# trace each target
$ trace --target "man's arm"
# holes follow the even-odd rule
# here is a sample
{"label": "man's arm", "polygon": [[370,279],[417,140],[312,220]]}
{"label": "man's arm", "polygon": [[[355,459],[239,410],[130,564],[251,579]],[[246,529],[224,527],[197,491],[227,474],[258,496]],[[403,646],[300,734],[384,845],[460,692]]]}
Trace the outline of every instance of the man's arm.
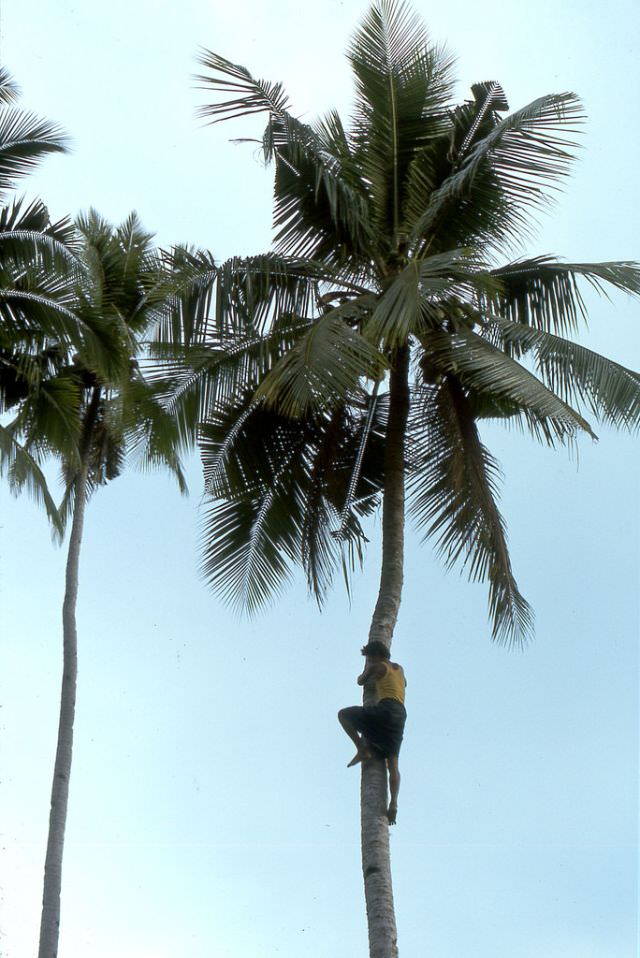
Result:
{"label": "man's arm", "polygon": [[357,685],[364,686],[368,681],[380,678],[385,674],[386,669],[384,664],[380,662],[367,664],[364,670],[357,678]]}

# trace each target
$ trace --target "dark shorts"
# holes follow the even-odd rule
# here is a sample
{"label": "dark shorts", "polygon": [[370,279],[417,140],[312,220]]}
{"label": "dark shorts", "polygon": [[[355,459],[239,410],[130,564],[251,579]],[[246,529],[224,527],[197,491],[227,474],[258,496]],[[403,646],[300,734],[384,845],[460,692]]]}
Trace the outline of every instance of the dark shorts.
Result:
{"label": "dark shorts", "polygon": [[345,708],[342,713],[364,737],[371,748],[383,757],[398,756],[401,746],[406,718],[406,711],[404,705],[394,699],[384,699],[372,706],[356,706]]}

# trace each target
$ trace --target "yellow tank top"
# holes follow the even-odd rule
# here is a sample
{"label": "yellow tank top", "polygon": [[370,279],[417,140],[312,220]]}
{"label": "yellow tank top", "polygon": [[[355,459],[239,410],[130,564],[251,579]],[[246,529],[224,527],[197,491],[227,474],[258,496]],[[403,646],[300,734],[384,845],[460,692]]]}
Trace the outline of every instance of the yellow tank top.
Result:
{"label": "yellow tank top", "polygon": [[405,699],[405,686],[406,684],[403,670],[401,666],[394,666],[384,661],[386,671],[384,676],[376,680],[376,693],[378,701],[387,698],[393,699],[403,704]]}

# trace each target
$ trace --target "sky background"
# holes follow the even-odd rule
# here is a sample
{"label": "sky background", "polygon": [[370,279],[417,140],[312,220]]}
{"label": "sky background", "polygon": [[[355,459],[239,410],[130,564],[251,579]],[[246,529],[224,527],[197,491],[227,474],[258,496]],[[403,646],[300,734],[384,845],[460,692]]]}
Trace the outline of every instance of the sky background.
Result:
{"label": "sky background", "polygon": [[[373,523],[367,564],[348,602],[339,585],[321,616],[298,580],[269,612],[250,621],[237,621],[209,592],[198,574],[200,471],[196,458],[189,466],[191,497],[185,500],[166,477],[130,472],[97,494],[87,511],[78,614],[80,662],[76,739],[63,878],[61,958],[352,958],[367,954],[359,853],[359,771],[344,768],[353,750],[334,719],[339,707],[358,702],[357,676],[377,588],[379,524]],[[502,501],[518,583],[537,611],[536,641],[523,653],[490,644],[485,589],[442,571],[427,545],[409,537],[406,586],[393,652],[408,674],[408,723],[403,751],[399,819],[391,837],[400,952],[403,958],[633,958],[637,950],[638,659],[638,440],[599,429],[600,443],[581,442],[578,461],[496,428],[483,433],[506,473]],[[25,107],[62,124],[73,138],[73,154],[52,158],[24,186],[60,217],[92,206],[117,223],[133,208],[162,244],[185,241],[208,247],[219,259],[269,248],[271,176],[249,146],[233,145],[230,138],[259,134],[261,121],[206,127],[193,116],[204,97],[192,88],[197,47],[205,46],[288,88],[296,111],[308,120],[334,105],[346,114],[352,92],[344,50],[367,5],[353,0],[298,3],[111,0],[110,4],[3,0],[0,10],[0,60],[19,80]],[[640,259],[637,85],[640,16],[635,2],[476,2],[418,3],[433,37],[457,53],[460,98],[475,81],[497,79],[514,109],[544,93],[576,91],[589,114],[574,175],[524,254],[555,253],[573,261]],[[36,949],[61,666],[61,609],[65,552],[51,544],[45,518],[28,499],[15,500],[0,485],[0,762],[0,957],[28,958]],[[617,295],[611,301],[590,297],[591,323],[583,341],[628,366],[640,369],[640,305]]]}

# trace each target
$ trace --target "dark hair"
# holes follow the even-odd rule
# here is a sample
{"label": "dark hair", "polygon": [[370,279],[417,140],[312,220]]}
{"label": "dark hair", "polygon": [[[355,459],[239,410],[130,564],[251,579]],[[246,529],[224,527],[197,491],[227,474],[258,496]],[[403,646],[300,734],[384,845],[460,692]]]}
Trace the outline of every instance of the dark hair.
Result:
{"label": "dark hair", "polygon": [[361,649],[362,656],[374,657],[388,659],[390,658],[390,652],[386,645],[381,641],[375,640],[370,642]]}

